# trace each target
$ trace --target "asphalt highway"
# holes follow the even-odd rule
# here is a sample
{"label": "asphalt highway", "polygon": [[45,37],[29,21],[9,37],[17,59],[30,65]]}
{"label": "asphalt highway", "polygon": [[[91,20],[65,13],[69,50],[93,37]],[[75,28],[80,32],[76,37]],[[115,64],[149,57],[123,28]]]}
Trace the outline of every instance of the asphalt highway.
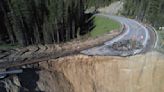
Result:
{"label": "asphalt highway", "polygon": [[[97,47],[96,47],[82,51],[81,53],[83,54],[90,55],[98,55],[109,56],[107,55],[116,56],[125,56],[134,55],[138,54],[142,52],[146,52],[148,50],[144,50],[150,45],[154,45],[149,43],[150,39],[151,41],[150,36],[150,32],[149,32],[150,30],[148,29],[142,24],[132,19],[130,19],[123,17],[110,15],[104,14],[98,14],[101,16],[108,17],[115,20],[119,22],[123,25],[124,25],[124,33],[119,35],[120,36],[116,37],[113,39],[104,43],[104,45]],[[116,42],[123,40],[127,40],[130,39],[134,39],[142,43],[143,47],[144,48],[138,49],[136,49],[128,51],[118,51],[117,49],[117,51],[111,48],[110,48],[113,43]]]}
{"label": "asphalt highway", "polygon": [[[146,27],[134,20],[129,19],[124,17],[120,17],[116,16],[101,14],[101,16],[108,17],[117,21],[124,25],[124,31],[120,35],[109,41],[104,40],[102,43],[105,42],[104,45],[96,47],[93,46],[97,46],[96,43],[90,43],[90,45],[85,47],[86,46],[79,48],[74,48],[72,51],[72,47],[77,47],[78,45],[74,44],[76,45],[66,46],[60,47],[56,45],[45,45],[31,46],[24,48],[20,48],[8,50],[0,50],[0,69],[5,69],[13,67],[23,66],[25,65],[32,64],[40,62],[49,60],[50,59],[55,59],[61,57],[70,55],[77,54],[80,52],[83,54],[88,55],[93,55],[112,56],[126,56],[138,54],[149,51],[151,49],[154,47],[156,41],[155,37],[155,33],[151,27],[146,28]],[[136,49],[128,51],[117,51],[111,48],[111,45],[115,42],[117,42],[122,40],[126,40],[128,39],[135,39],[139,41],[143,44],[143,48],[139,49],[136,50]],[[83,44],[87,45],[84,43],[80,45],[83,46]],[[87,49],[90,48],[92,48],[91,49]],[[95,47],[93,48],[90,47]]]}

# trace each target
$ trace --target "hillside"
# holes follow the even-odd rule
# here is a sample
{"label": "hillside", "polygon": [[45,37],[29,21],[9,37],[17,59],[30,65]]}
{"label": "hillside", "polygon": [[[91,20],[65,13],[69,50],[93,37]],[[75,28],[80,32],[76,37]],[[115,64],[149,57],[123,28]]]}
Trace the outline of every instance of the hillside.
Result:
{"label": "hillside", "polygon": [[[111,57],[109,56],[105,57],[93,56],[95,57],[80,55],[70,56],[63,58],[62,58],[55,60],[50,60],[46,63],[40,63],[39,66],[41,70],[35,69],[32,71],[27,69],[24,73],[19,75],[5,80],[8,84],[9,88],[8,89],[12,92],[18,92],[17,90],[21,89],[24,90],[32,92],[87,92],[163,92],[164,90],[163,88],[164,84],[164,75],[163,70],[164,68],[163,55],[157,52],[152,52],[147,54],[124,58],[120,57]],[[14,82],[10,82],[11,79],[14,78]]]}

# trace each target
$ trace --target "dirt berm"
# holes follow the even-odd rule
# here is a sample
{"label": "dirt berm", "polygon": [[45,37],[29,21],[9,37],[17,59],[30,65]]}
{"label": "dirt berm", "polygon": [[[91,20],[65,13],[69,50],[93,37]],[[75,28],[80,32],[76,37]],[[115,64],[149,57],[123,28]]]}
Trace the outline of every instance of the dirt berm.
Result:
{"label": "dirt berm", "polygon": [[164,58],[162,54],[155,52],[151,52],[145,55],[140,55],[124,58],[126,57],[112,57],[108,56],[106,57],[92,56],[94,57],[89,56],[79,55],[62,58],[55,60],[51,60],[39,64],[39,69],[28,69],[24,70],[24,73],[16,76],[11,76],[1,82],[1,90],[4,86],[6,88],[3,90],[9,90],[3,92],[164,92]]}

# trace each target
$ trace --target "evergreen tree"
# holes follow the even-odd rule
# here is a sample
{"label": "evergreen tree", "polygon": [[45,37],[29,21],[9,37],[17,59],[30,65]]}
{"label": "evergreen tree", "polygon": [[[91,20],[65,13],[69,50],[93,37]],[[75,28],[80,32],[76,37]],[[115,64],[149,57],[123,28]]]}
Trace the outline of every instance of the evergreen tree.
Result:
{"label": "evergreen tree", "polygon": [[91,8],[89,7],[94,6],[97,8],[99,7],[108,5],[112,0],[61,0],[1,0],[0,3],[0,26],[1,30],[0,31],[3,34],[0,34],[0,44],[4,39],[4,42],[12,43],[13,44],[17,43],[22,46],[25,46],[33,44],[41,44],[58,43],[68,41],[75,38],[79,37],[87,33],[92,29],[93,25],[93,23],[92,14],[85,14],[86,9]]}
{"label": "evergreen tree", "polygon": [[148,22],[152,24],[156,27],[162,26],[164,24],[163,20],[164,16],[163,13],[164,15],[164,1],[162,0],[125,0],[124,9],[125,10],[121,13],[126,16],[131,16],[131,17],[139,19],[139,20]]}

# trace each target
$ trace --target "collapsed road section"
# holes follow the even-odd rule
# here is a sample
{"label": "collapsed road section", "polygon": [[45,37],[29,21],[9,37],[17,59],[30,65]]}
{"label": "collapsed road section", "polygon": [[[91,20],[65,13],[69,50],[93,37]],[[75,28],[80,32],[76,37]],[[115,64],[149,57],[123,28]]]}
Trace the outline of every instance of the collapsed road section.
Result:
{"label": "collapsed road section", "polygon": [[[146,27],[134,20],[123,17],[114,16],[110,15],[100,15],[105,16],[118,21],[125,25],[125,32],[121,35],[111,40],[104,43],[104,45],[96,47],[82,51],[81,53],[88,55],[92,55],[109,56],[129,56],[134,55],[145,52],[153,48],[149,48],[151,44],[152,45],[155,45],[153,44],[155,40],[151,41],[151,39],[155,39],[155,37],[150,38],[150,32],[148,32],[153,30],[148,30]],[[148,50],[145,50],[146,49]]]}

